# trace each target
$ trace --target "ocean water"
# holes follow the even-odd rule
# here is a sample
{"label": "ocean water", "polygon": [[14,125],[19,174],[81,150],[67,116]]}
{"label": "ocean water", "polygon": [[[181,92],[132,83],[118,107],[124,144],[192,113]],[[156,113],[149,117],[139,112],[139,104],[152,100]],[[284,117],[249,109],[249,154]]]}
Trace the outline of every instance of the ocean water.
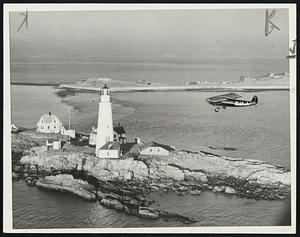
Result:
{"label": "ocean water", "polygon": [[161,83],[174,84],[182,84],[187,81],[225,81],[238,79],[242,76],[260,76],[271,72],[278,73],[288,71],[288,60],[284,59],[263,59],[259,58],[255,59],[231,59],[229,58],[219,59],[211,58],[213,59],[173,60],[164,61],[158,60],[149,62],[144,60],[136,61],[122,61],[76,62],[37,62],[11,63],[11,81],[20,82],[65,82],[77,82],[89,78],[108,78],[125,82],[135,82],[140,80],[153,81],[157,81]]}
{"label": "ocean water", "polygon": [[45,113],[51,112],[57,115],[67,126],[68,120],[68,111],[73,108],[61,102],[61,99],[53,94],[59,90],[46,86],[17,86],[11,85],[11,119],[13,124],[27,128],[35,128],[38,121],[41,115]]}
{"label": "ocean water", "polygon": [[41,190],[34,187],[29,187],[22,181],[13,182],[13,228],[87,228],[94,228],[151,227],[174,227],[219,226],[259,226],[282,225],[290,225],[290,205],[288,200],[280,201],[258,201],[247,199],[243,199],[207,191],[203,191],[200,196],[194,196],[190,195],[182,196],[178,196],[173,193],[164,194],[158,193],[151,193],[149,197],[156,200],[153,207],[174,212],[195,218],[196,223],[190,224],[184,224],[176,221],[160,219],[156,220],[147,220],[134,216],[129,216],[123,213],[102,206],[97,202],[88,202],[71,195],[49,191]]}
{"label": "ocean water", "polygon": [[[274,91],[239,93],[246,99],[251,99],[253,95],[258,95],[258,107],[238,108],[228,108],[215,113],[213,107],[205,102],[205,98],[218,94],[214,92],[187,92],[112,93],[114,124],[121,123],[126,129],[128,140],[139,137],[144,141],[155,141],[175,146],[176,148],[196,151],[205,149],[215,153],[235,157],[263,160],[278,165],[290,168],[290,138],[289,91]],[[13,182],[13,228],[76,228],[99,227],[149,227],[190,226],[178,222],[161,220],[146,220],[102,207],[99,203],[86,202],[70,195],[39,190],[34,187],[27,187],[23,181]],[[53,82],[57,80],[74,82],[87,77],[106,77],[121,80],[136,81],[142,79],[157,80],[158,75],[161,80],[178,82],[199,80],[198,75],[202,70],[204,75],[214,75],[206,78],[221,79],[248,74],[259,75],[269,72],[278,72],[289,71],[285,64],[265,62],[265,66],[255,62],[247,66],[235,63],[231,66],[223,62],[223,70],[215,70],[216,65],[206,65],[208,73],[194,65],[160,65],[161,69],[156,71],[157,65],[140,66],[133,64],[92,64],[82,65],[58,64],[52,67],[35,65],[34,71],[31,65],[12,66],[12,71],[17,73],[12,75],[12,80]],[[197,222],[191,226],[218,226],[289,225],[290,207],[290,200],[278,201],[257,201],[203,191],[200,196],[178,196],[172,193],[166,194],[151,193],[150,197],[157,201],[152,206],[165,210],[172,211],[195,218]],[[64,124],[68,124],[68,111],[72,108],[72,127],[81,132],[88,133],[97,120],[98,93],[80,93],[62,98],[55,95],[58,89],[50,87],[12,86],[12,120],[17,126],[34,127],[40,114],[50,111],[58,115]],[[83,73],[90,70],[89,74]],[[181,76],[186,73],[186,78]],[[57,67],[62,69],[56,71]]]}

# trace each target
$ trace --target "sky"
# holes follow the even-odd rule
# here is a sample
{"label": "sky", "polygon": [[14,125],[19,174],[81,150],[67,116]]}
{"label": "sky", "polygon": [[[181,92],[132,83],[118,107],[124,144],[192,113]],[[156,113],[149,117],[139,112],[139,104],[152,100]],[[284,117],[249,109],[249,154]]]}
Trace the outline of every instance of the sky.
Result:
{"label": "sky", "polygon": [[29,12],[29,25],[27,29],[23,26],[18,32],[17,29],[24,18],[17,12],[10,13],[10,31],[11,53],[12,59],[22,59],[22,57],[46,57],[50,55],[79,55],[85,57],[109,57],[113,56],[122,57],[189,57],[202,58],[209,57],[232,58],[246,57],[257,58],[282,58],[288,54],[288,9],[278,9],[272,21],[279,27],[280,31],[274,30],[267,38],[264,34],[265,20],[265,9],[254,9],[236,10],[225,9],[221,10],[162,10],[140,11],[98,11],[54,12]]}

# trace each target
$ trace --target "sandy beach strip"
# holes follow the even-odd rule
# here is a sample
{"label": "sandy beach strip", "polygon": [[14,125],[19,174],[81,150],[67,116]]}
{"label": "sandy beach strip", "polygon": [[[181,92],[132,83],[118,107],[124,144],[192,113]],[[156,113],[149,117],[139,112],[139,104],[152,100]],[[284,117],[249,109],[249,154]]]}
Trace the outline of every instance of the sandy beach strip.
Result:
{"label": "sandy beach strip", "polygon": [[[236,85],[232,86],[198,86],[192,85],[194,86],[158,86],[136,87],[112,87],[109,89],[113,92],[145,92],[150,91],[148,92],[159,91],[192,91],[190,90],[199,91],[255,91],[278,90],[290,90],[289,86],[240,86]],[[86,91],[100,91],[101,88],[71,85],[61,84],[58,88],[66,89]]]}

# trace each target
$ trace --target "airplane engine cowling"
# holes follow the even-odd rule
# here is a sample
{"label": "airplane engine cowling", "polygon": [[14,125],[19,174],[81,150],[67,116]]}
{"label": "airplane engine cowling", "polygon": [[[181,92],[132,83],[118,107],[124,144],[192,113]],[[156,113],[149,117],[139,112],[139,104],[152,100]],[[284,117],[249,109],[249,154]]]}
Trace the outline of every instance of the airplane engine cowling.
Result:
{"label": "airplane engine cowling", "polygon": [[256,104],[258,103],[258,97],[257,96],[253,96],[252,100],[250,101],[253,102]]}

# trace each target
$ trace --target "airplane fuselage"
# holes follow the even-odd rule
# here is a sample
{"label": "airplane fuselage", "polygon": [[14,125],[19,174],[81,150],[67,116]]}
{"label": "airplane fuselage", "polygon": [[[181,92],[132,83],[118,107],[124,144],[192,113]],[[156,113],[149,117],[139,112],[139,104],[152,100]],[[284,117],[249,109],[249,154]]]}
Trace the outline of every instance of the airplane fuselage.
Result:
{"label": "airplane fuselage", "polygon": [[237,98],[242,96],[240,96],[234,93],[228,93],[230,94],[225,94],[211,97],[206,99],[205,101],[211,105],[216,106],[215,111],[218,112],[220,108],[226,109],[224,108],[229,107],[245,107],[250,106],[257,105],[258,101],[258,100],[257,96],[253,96],[252,100],[248,101],[249,100],[245,100],[237,99]]}
{"label": "airplane fuselage", "polygon": [[208,103],[215,106],[224,107],[242,107],[251,106],[256,104],[255,102],[240,100],[235,100],[237,101],[232,101],[216,102],[212,102],[208,101]]}

